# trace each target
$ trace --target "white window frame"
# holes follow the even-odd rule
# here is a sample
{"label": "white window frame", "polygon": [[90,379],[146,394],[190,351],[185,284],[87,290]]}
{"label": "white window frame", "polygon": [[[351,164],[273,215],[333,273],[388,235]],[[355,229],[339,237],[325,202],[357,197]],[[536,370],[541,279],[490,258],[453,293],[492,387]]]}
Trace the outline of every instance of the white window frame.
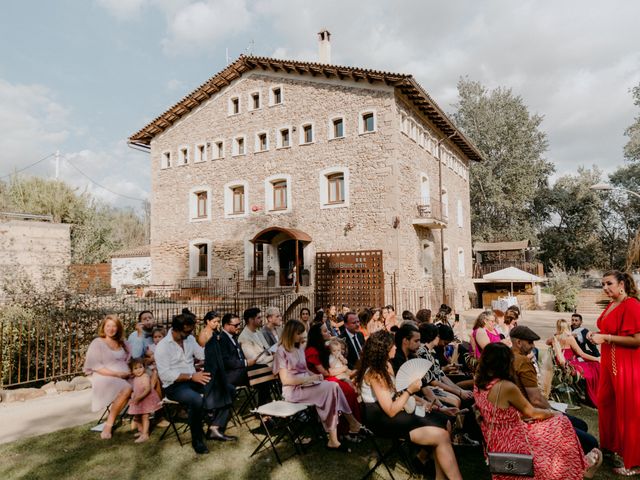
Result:
{"label": "white window frame", "polygon": [[[327,136],[329,140],[341,139],[346,137],[346,124],[344,115],[336,115],[329,118],[328,129],[328,134]],[[342,136],[334,136],[334,122],[337,120],[342,120],[343,133]]]}
{"label": "white window frame", "polygon": [[[234,157],[241,156],[245,156],[247,153],[247,146],[246,135],[236,135],[233,139],[232,152],[232,156]],[[239,139],[243,139],[244,150],[241,154],[239,151],[239,145],[238,141]]]}
{"label": "white window frame", "polygon": [[[224,159],[225,155],[225,143],[224,139],[218,139],[214,140],[211,144],[212,152],[212,160]],[[220,147],[221,152],[219,152],[219,148],[218,145],[221,145],[221,149]],[[222,153],[219,156],[218,153]]]}
{"label": "white window frame", "polygon": [[466,275],[465,268],[465,256],[464,249],[460,246],[457,250],[458,272],[459,277],[463,277]]}
{"label": "white window frame", "polygon": [[445,219],[449,219],[449,205],[448,192],[446,188],[442,188],[441,201],[442,215]]}
{"label": "white window frame", "polygon": [[[241,100],[239,95],[234,95],[230,97],[229,96],[228,105],[228,116],[240,115],[241,111]],[[233,100],[234,100],[237,99],[238,101],[238,112],[234,112],[234,107]]]}
{"label": "white window frame", "polygon": [[[190,189],[188,201],[189,209],[189,222],[193,223],[209,221],[211,220],[211,212],[212,198],[211,187],[206,185],[199,185],[201,186],[196,186]],[[197,193],[203,192],[207,192],[206,217],[198,217],[198,202]]]}
{"label": "white window frame", "polygon": [[[200,278],[212,278],[212,244],[211,240],[204,238],[197,238],[189,241],[188,250],[188,255],[189,277],[193,279]],[[198,245],[207,245],[207,276],[197,276],[199,265],[199,252]]]}
{"label": "white window frame", "polygon": [[[292,212],[292,179],[290,174],[275,174],[265,179],[264,183],[265,195],[265,211],[269,214],[280,214]],[[274,210],[273,191],[273,182],[284,180],[287,182],[287,192],[286,197],[287,205],[286,209]]]}
{"label": "white window frame", "polygon": [[[269,135],[268,131],[264,130],[265,131],[260,131],[255,134],[255,138],[254,153],[260,153],[269,151],[270,147],[270,144]],[[264,149],[260,149],[260,138],[259,138],[263,133],[266,137],[266,145]]]}
{"label": "white window frame", "polygon": [[[279,84],[281,85],[273,85],[269,90],[269,106],[276,106],[284,104],[284,90],[283,85]],[[280,90],[280,94],[281,100],[279,103],[275,103],[275,97],[274,90],[279,88]]]}
{"label": "white window frame", "polygon": [[[292,144],[293,129],[291,125],[287,125],[285,126],[279,127],[277,131],[276,144],[276,148],[278,149],[291,148]],[[282,133],[284,130],[288,130],[289,134],[289,144],[285,146],[282,143]]]}
{"label": "white window frame", "polygon": [[464,227],[464,212],[463,208],[462,199],[458,198],[460,199],[457,199],[457,225],[460,229]]}
{"label": "white window frame", "polygon": [[[249,212],[249,191],[248,182],[245,180],[235,180],[224,185],[224,214],[225,218],[240,218],[248,216]],[[237,187],[241,185],[244,189],[244,213],[233,213],[233,188]]]}
{"label": "white window frame", "polygon": [[[300,125],[299,134],[299,145],[309,145],[315,143],[316,139],[316,133],[315,126],[313,122],[307,121],[309,122],[304,122]],[[305,131],[304,131],[306,126],[311,126],[312,135],[312,139],[310,142],[306,142],[305,139]]]}
{"label": "white window frame", "polygon": [[[208,153],[207,142],[203,141],[195,144],[194,151],[194,158],[193,163],[202,163],[208,161]],[[202,153],[202,156],[199,154]]]}
{"label": "white window frame", "polygon": [[189,163],[190,153],[190,147],[187,145],[182,145],[178,147],[178,161],[177,166],[182,166],[190,164]]}
{"label": "white window frame", "polygon": [[[358,119],[358,129],[359,135],[364,135],[378,132],[378,125],[377,112],[375,108],[370,108],[359,112]],[[373,114],[373,129],[365,132],[365,125],[364,116],[368,114]]]}
{"label": "white window frame", "polygon": [[[420,180],[419,187],[420,195],[419,199],[421,204],[425,204],[431,205],[431,188],[429,176],[425,173],[423,171],[420,175]],[[426,204],[423,202],[428,202]]]}
{"label": "white window frame", "polygon": [[[320,209],[346,208],[350,206],[350,175],[349,168],[344,166],[333,166],[322,170],[319,174]],[[328,176],[338,173],[342,173],[344,177],[344,201],[340,203],[329,203],[328,182]]]}
{"label": "white window frame", "polygon": [[451,267],[451,258],[450,249],[448,245],[444,243],[443,250],[443,266],[445,274],[450,273]]}
{"label": "white window frame", "polygon": [[[262,94],[260,90],[254,90],[248,94],[248,111],[256,111],[262,109],[263,105],[263,98]],[[258,94],[258,101],[259,105],[258,108],[254,107],[254,95]]]}
{"label": "white window frame", "polygon": [[171,168],[172,164],[172,154],[170,150],[166,150],[161,153],[161,157],[160,168],[162,169],[166,169]]}

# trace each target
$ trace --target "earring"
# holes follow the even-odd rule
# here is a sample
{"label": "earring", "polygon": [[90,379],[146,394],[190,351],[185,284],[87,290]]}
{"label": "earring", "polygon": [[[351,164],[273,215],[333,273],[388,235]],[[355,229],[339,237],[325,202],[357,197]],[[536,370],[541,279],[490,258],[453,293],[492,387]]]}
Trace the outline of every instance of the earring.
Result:
{"label": "earring", "polygon": [[625,294],[625,293],[624,289],[620,289],[619,291],[619,295],[620,295],[624,296]]}

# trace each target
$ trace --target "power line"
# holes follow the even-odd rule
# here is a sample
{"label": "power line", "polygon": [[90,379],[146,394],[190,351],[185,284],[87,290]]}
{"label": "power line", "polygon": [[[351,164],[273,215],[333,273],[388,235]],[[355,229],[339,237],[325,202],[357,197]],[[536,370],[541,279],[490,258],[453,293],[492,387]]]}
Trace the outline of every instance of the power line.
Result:
{"label": "power line", "polygon": [[143,202],[147,201],[146,200],[125,195],[114,191],[106,187],[93,179],[73,164],[67,159],[66,162],[82,175],[96,185],[105,190],[115,195],[132,200]]}
{"label": "power line", "polygon": [[38,164],[51,157],[55,155],[55,153],[51,153],[46,156],[35,162],[23,168],[1,177],[0,176],[0,180],[7,178],[26,170]]}

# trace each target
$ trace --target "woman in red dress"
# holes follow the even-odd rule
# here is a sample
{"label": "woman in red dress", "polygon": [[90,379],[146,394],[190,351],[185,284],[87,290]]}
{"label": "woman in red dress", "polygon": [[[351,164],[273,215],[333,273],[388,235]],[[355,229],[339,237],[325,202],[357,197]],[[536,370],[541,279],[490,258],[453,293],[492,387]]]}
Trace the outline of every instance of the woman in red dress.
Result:
{"label": "woman in red dress", "polygon": [[634,280],[629,274],[611,270],[604,275],[602,282],[604,293],[612,300],[597,320],[599,332],[588,335],[592,342],[601,345],[601,368],[598,401],[600,440],[602,448],[614,452],[622,457],[624,468],[614,468],[616,474],[628,476],[640,474],[640,302],[637,298],[638,294]]}

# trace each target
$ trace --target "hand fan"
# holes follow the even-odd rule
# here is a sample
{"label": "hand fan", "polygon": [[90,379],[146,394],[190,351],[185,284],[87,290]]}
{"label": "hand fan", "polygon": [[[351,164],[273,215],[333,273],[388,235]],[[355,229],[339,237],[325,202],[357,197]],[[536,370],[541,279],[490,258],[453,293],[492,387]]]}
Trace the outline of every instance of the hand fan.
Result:
{"label": "hand fan", "polygon": [[397,373],[395,382],[396,390],[399,391],[405,390],[408,386],[416,380],[425,376],[432,366],[432,362],[426,359],[418,358],[411,359],[402,364]]}

